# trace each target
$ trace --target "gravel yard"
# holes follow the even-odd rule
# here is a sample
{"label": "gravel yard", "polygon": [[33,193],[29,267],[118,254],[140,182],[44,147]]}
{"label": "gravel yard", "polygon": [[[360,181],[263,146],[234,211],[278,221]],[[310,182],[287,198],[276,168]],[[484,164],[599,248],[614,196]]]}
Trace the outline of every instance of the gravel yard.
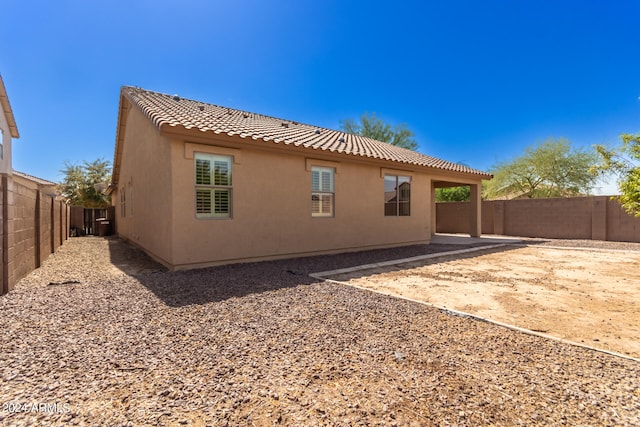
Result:
{"label": "gravel yard", "polygon": [[228,266],[182,272],[167,272],[116,238],[85,237],[68,240],[43,266],[21,281],[15,291],[0,298],[0,425],[279,425],[394,426],[453,425],[640,425],[640,363],[506,329],[492,324],[450,314],[428,306],[310,278],[311,273],[453,249],[445,245],[416,246],[377,251]]}

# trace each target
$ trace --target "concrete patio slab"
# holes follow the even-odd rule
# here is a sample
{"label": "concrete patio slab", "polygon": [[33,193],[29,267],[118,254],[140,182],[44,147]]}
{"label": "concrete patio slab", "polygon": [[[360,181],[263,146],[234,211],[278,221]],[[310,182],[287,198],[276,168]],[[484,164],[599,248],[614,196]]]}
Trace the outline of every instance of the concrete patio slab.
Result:
{"label": "concrete patio slab", "polygon": [[511,244],[523,242],[523,239],[518,237],[494,235],[483,235],[480,237],[471,237],[466,234],[459,234],[437,233],[432,236],[431,243],[434,244],[457,244],[461,245],[478,244],[480,243],[489,245],[494,244]]}

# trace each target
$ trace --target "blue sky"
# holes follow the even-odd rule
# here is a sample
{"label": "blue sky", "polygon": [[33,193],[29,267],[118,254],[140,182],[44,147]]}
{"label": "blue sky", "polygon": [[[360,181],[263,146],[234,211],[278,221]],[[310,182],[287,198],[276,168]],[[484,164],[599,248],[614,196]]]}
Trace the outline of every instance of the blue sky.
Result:
{"label": "blue sky", "polygon": [[551,137],[565,137],[577,146],[617,143],[620,132],[640,132],[640,1],[493,0],[475,1],[384,1],[198,0],[58,1],[2,0],[0,67],[21,136],[14,144],[14,169],[59,182],[65,160],[74,163],[102,158],[112,161],[120,86],[129,85],[330,128],[339,128],[341,120],[370,112],[393,124],[404,122],[416,134],[421,152],[488,171],[496,162],[522,155],[525,148]]}

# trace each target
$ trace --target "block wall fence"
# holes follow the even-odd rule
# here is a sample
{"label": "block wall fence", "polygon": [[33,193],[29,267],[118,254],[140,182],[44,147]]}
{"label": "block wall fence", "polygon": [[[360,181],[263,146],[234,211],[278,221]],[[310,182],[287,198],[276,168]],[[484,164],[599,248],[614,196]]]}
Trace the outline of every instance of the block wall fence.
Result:
{"label": "block wall fence", "polygon": [[0,264],[2,283],[0,290],[0,295],[11,291],[19,280],[35,269],[68,238],[69,222],[69,208],[63,201],[56,201],[54,197],[44,194],[40,190],[27,187],[13,181],[10,175],[2,174],[0,182],[0,212],[2,251],[2,260]]}
{"label": "block wall fence", "polygon": [[[550,238],[604,240],[626,242],[640,242],[640,219],[627,214],[616,200],[612,200],[610,196],[591,196],[585,197],[542,199],[527,199],[482,201],[482,233],[511,236]],[[469,233],[470,202],[447,202],[436,204],[436,231],[444,233]]]}

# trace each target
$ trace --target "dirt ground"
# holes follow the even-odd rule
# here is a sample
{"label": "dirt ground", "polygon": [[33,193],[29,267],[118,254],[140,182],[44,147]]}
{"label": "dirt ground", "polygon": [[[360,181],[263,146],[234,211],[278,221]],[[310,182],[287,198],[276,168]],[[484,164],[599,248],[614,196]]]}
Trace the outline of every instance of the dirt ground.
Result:
{"label": "dirt ground", "polygon": [[510,245],[505,247],[452,257],[446,257],[348,273],[330,278],[361,287],[430,303],[436,306],[455,310],[591,346],[640,358],[640,252],[634,251],[593,250]]}

